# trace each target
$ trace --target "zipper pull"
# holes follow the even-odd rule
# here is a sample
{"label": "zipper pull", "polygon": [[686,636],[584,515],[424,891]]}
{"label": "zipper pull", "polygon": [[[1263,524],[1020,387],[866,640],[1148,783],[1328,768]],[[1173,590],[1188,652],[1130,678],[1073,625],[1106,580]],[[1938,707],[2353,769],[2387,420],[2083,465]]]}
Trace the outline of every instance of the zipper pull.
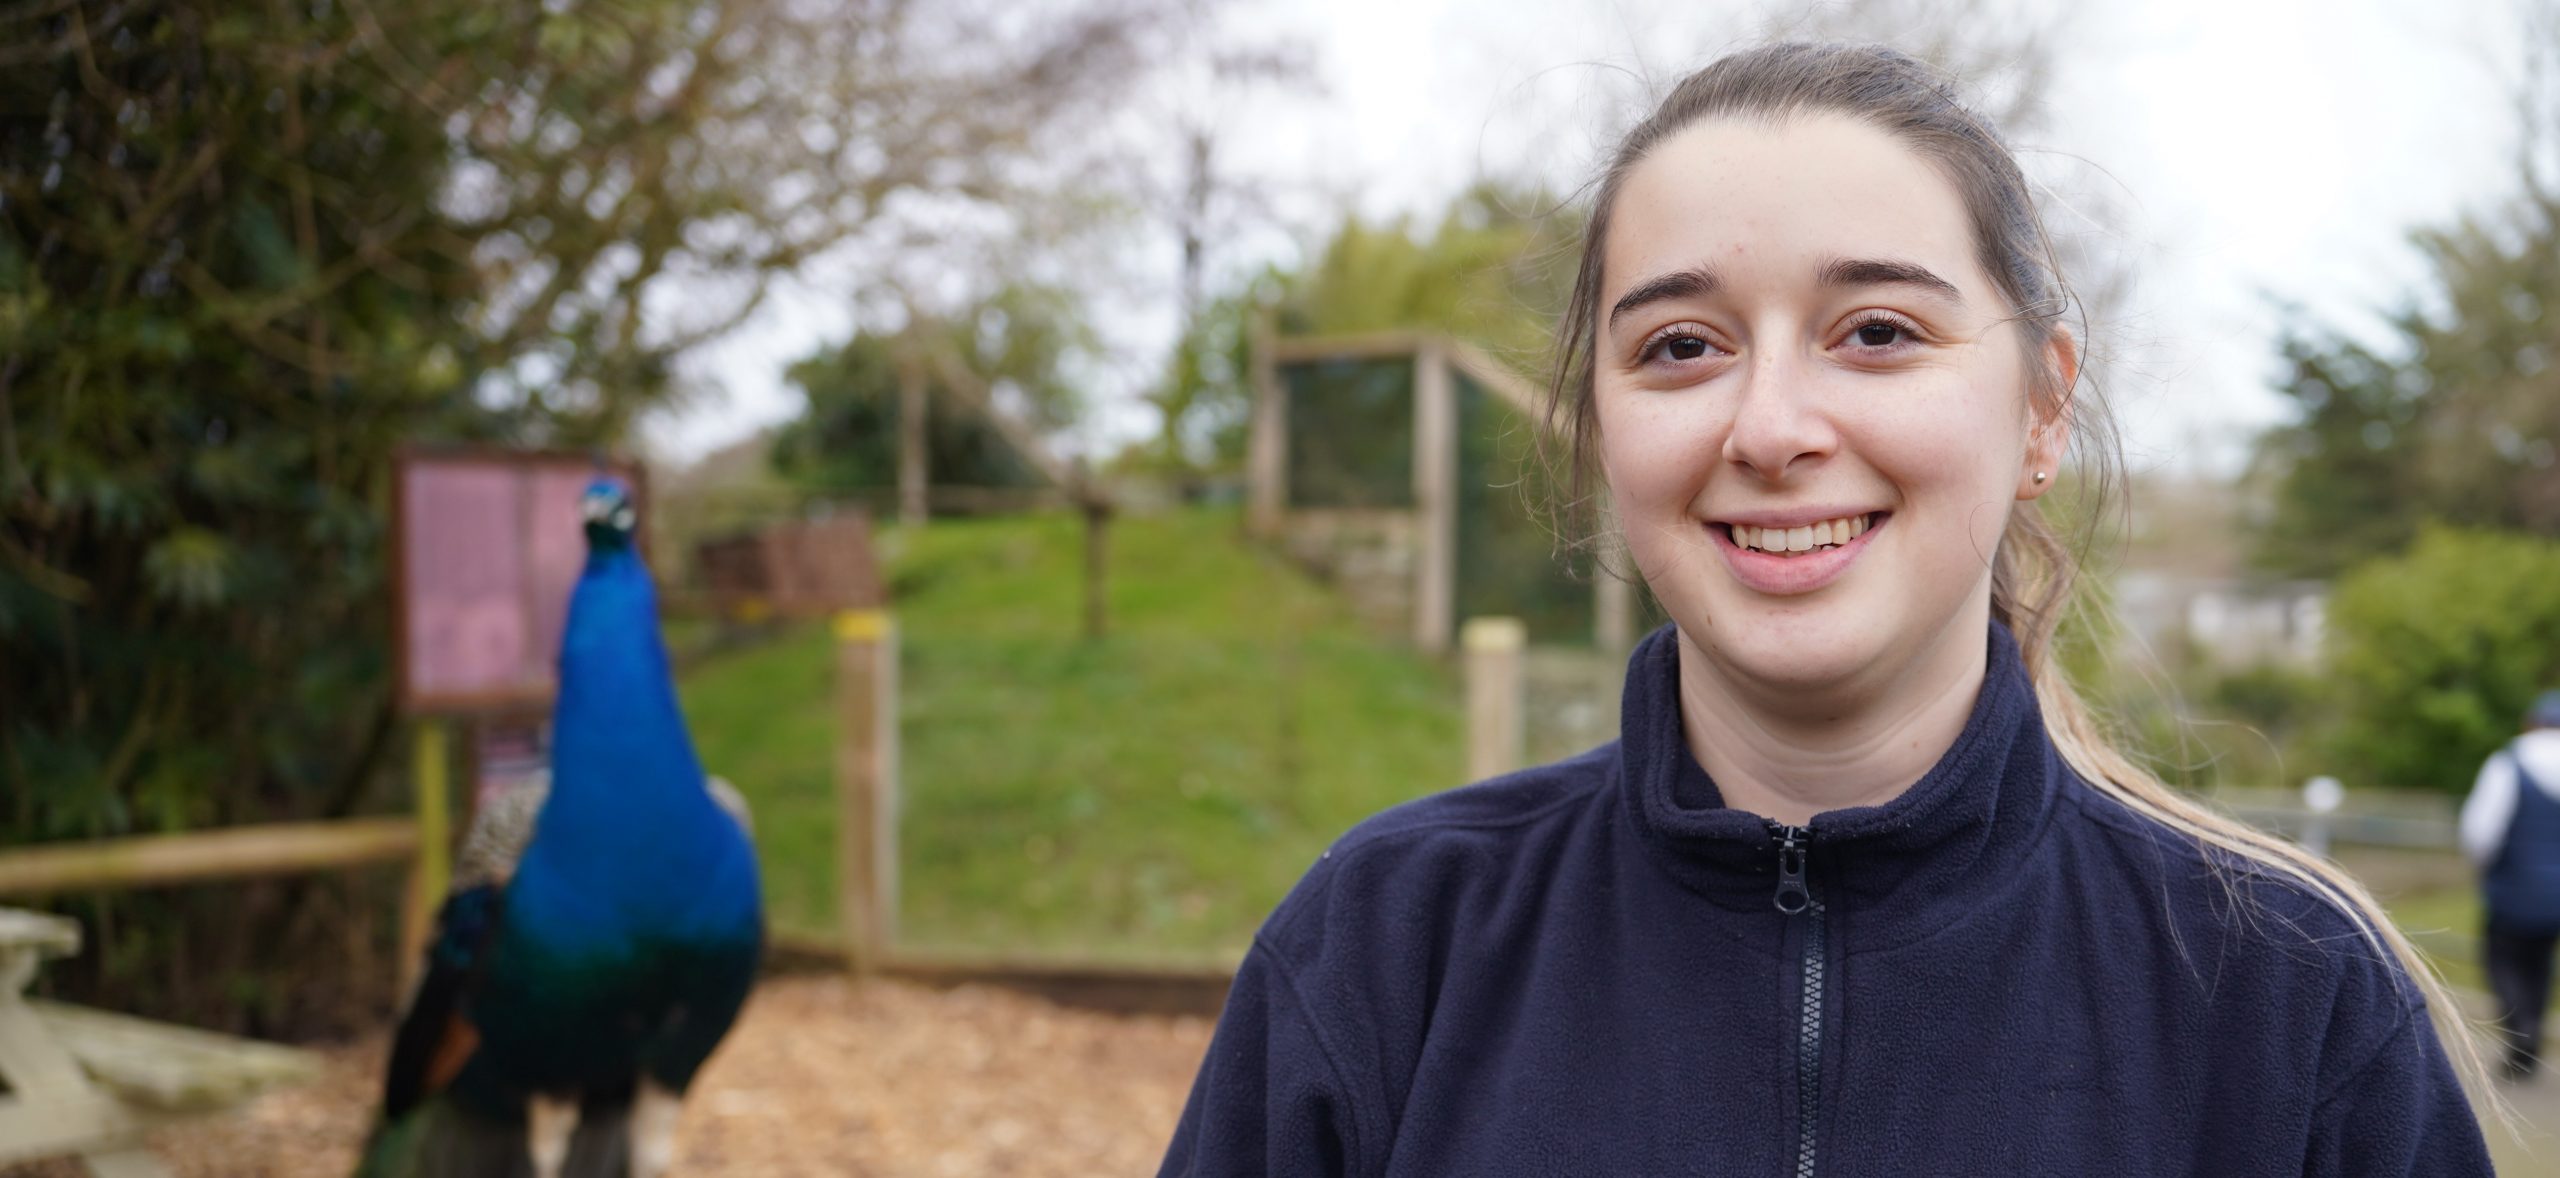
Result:
{"label": "zipper pull", "polygon": [[1788,825],[1777,828],[1781,839],[1778,862],[1779,879],[1775,896],[1775,905],[1783,914],[1794,915],[1806,911],[1811,905],[1811,894],[1805,878],[1805,843],[1809,842],[1809,831],[1797,826]]}

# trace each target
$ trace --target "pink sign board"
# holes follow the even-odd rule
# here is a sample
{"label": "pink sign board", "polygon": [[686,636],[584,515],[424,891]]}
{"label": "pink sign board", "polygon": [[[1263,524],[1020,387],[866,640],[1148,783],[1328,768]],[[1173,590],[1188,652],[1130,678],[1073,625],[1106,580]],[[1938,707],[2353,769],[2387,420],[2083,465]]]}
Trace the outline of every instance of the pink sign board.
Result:
{"label": "pink sign board", "polygon": [[[402,708],[409,713],[480,711],[544,705],[554,690],[554,670],[569,598],[586,558],[580,497],[599,472],[591,459],[569,454],[471,451],[405,454],[396,462],[395,636]],[[609,469],[640,493],[634,470],[618,464]]]}

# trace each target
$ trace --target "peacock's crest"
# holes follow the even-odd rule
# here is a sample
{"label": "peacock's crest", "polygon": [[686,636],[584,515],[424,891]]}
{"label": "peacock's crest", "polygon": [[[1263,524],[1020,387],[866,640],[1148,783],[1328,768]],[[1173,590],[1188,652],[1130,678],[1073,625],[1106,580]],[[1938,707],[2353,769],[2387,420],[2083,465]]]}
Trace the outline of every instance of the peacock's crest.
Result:
{"label": "peacock's crest", "polygon": [[591,548],[599,551],[628,548],[637,526],[637,513],[629,489],[619,479],[600,477],[588,486],[581,498],[581,510],[586,537]]}

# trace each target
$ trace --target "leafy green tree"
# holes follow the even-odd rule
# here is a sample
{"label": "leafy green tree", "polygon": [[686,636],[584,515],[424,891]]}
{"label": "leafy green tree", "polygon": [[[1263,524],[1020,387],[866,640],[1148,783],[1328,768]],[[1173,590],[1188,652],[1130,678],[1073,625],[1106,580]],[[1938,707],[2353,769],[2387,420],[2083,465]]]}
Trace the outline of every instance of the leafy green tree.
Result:
{"label": "leafy green tree", "polygon": [[[1089,114],[1146,59],[1149,3],[997,14],[992,0],[916,6],[885,0],[618,0],[572,5],[349,1],[243,7],[204,0],[66,0],[0,10],[0,650],[0,845],[346,814],[379,805],[396,728],[387,675],[386,478],[393,447],[410,440],[615,445],[638,415],[675,397],[674,360],[751,311],[768,278],[846,243],[913,251],[955,211],[1058,200],[1053,125]],[[260,984],[363,917],[298,883],[229,897],[106,897],[82,913],[117,930],[117,950],[78,964],[156,991],[127,1001],[209,1022],[296,1019],[296,987]]]}
{"label": "leafy green tree", "polygon": [[2431,526],[2424,527],[2407,553],[2370,562],[2341,580],[2327,608],[2332,650],[2328,676],[2339,710],[2329,743],[2340,776],[2353,782],[2462,791],[2483,758],[2512,735],[2535,692],[2560,685],[2560,543],[2534,537]]}
{"label": "leafy green tree", "polygon": [[925,325],[894,335],[860,333],[843,345],[826,349],[793,365],[787,376],[807,396],[808,410],[777,433],[771,455],[776,472],[813,495],[837,495],[893,487],[898,483],[902,381],[912,374],[926,389],[926,466],[933,484],[978,487],[1038,487],[1048,478],[965,392],[953,388],[935,358],[956,359],[980,382],[997,390],[1033,435],[1049,433],[1073,421],[1081,402],[1068,374],[1073,362],[1099,347],[1067,292],[1050,288],[1008,287],[957,320]]}
{"label": "leafy green tree", "polygon": [[1147,396],[1159,412],[1157,438],[1123,458],[1127,465],[1164,472],[1195,489],[1207,475],[1240,470],[1247,443],[1251,399],[1250,377],[1255,319],[1285,285],[1286,274],[1268,267],[1249,282],[1202,305],[1176,346],[1163,379]]}
{"label": "leafy green tree", "polygon": [[2560,291],[2560,152],[2560,6],[2537,2],[2517,10],[2522,67],[2509,95],[2518,124],[2511,199],[2489,211],[2412,235],[2429,268],[2428,285],[2387,317],[2381,339],[2362,342],[2337,329],[2306,323],[2286,339],[2280,390],[2294,401],[2294,420],[2262,437],[2254,477],[2267,491],[2259,528],[2265,564],[2280,572],[2324,577],[2407,543],[2430,522],[2560,536]]}
{"label": "leafy green tree", "polygon": [[1288,334],[1333,334],[1405,328],[1431,328],[1471,340],[1529,369],[1543,363],[1555,318],[1569,293],[1581,223],[1578,213],[1544,192],[1487,183],[1464,191],[1425,233],[1400,220],[1372,226],[1356,216],[1345,219],[1307,270],[1288,284],[1278,308],[1279,329]]}
{"label": "leafy green tree", "polygon": [[2432,290],[2388,319],[2389,344],[2372,347],[2338,332],[2306,327],[2283,341],[2285,372],[2278,389],[2294,402],[2295,419],[2262,438],[2257,461],[2272,498],[2259,530],[2261,560],[2275,571],[2304,576],[2331,576],[2371,555],[2400,550],[2429,522],[2560,536],[2560,341],[2560,203],[2523,200],[2505,217],[2416,235],[2432,271]]}
{"label": "leafy green tree", "polygon": [[1206,305],[1174,353],[1168,372],[1151,397],[1160,412],[1160,431],[1147,456],[1151,462],[1197,472],[1231,472],[1241,465],[1249,406],[1252,320],[1268,312],[1274,330],[1286,335],[1337,334],[1405,329],[1435,329],[1468,340],[1530,372],[1543,364],[1554,317],[1569,291],[1580,216],[1543,192],[1487,183],[1464,192],[1425,233],[1403,219],[1376,224],[1347,216],[1303,269],[1267,268]]}
{"label": "leafy green tree", "polygon": [[2257,460],[2261,472],[2272,472],[2270,508],[2254,529],[2253,559],[2271,570],[2294,576],[2332,577],[2364,559],[2405,549],[2429,512],[2419,472],[2417,431],[2404,428],[2419,414],[2422,389],[2399,364],[2350,339],[2292,336],[2280,342],[2287,375],[2278,388],[2294,402],[2294,420],[2259,439]]}

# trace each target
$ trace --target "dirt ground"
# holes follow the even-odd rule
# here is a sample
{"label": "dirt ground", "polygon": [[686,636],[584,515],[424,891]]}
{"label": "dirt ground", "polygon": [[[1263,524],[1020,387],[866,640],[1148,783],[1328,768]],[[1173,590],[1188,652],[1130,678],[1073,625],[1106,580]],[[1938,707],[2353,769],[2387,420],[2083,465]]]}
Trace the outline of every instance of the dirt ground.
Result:
{"label": "dirt ground", "polygon": [[[678,1175],[1050,1178],[1150,1174],[1158,1164],[1210,1035],[1211,1021],[1200,1017],[1112,1016],[1070,1009],[1006,991],[969,985],[946,992],[898,982],[802,974],[767,980],[694,1088],[684,1114]],[[351,1171],[378,1095],[387,1034],[325,1051],[326,1073],[315,1085],[271,1094],[236,1114],[163,1130],[151,1145],[182,1178],[342,1178]],[[0,1178],[67,1178],[77,1171],[53,1163],[0,1169]]]}

